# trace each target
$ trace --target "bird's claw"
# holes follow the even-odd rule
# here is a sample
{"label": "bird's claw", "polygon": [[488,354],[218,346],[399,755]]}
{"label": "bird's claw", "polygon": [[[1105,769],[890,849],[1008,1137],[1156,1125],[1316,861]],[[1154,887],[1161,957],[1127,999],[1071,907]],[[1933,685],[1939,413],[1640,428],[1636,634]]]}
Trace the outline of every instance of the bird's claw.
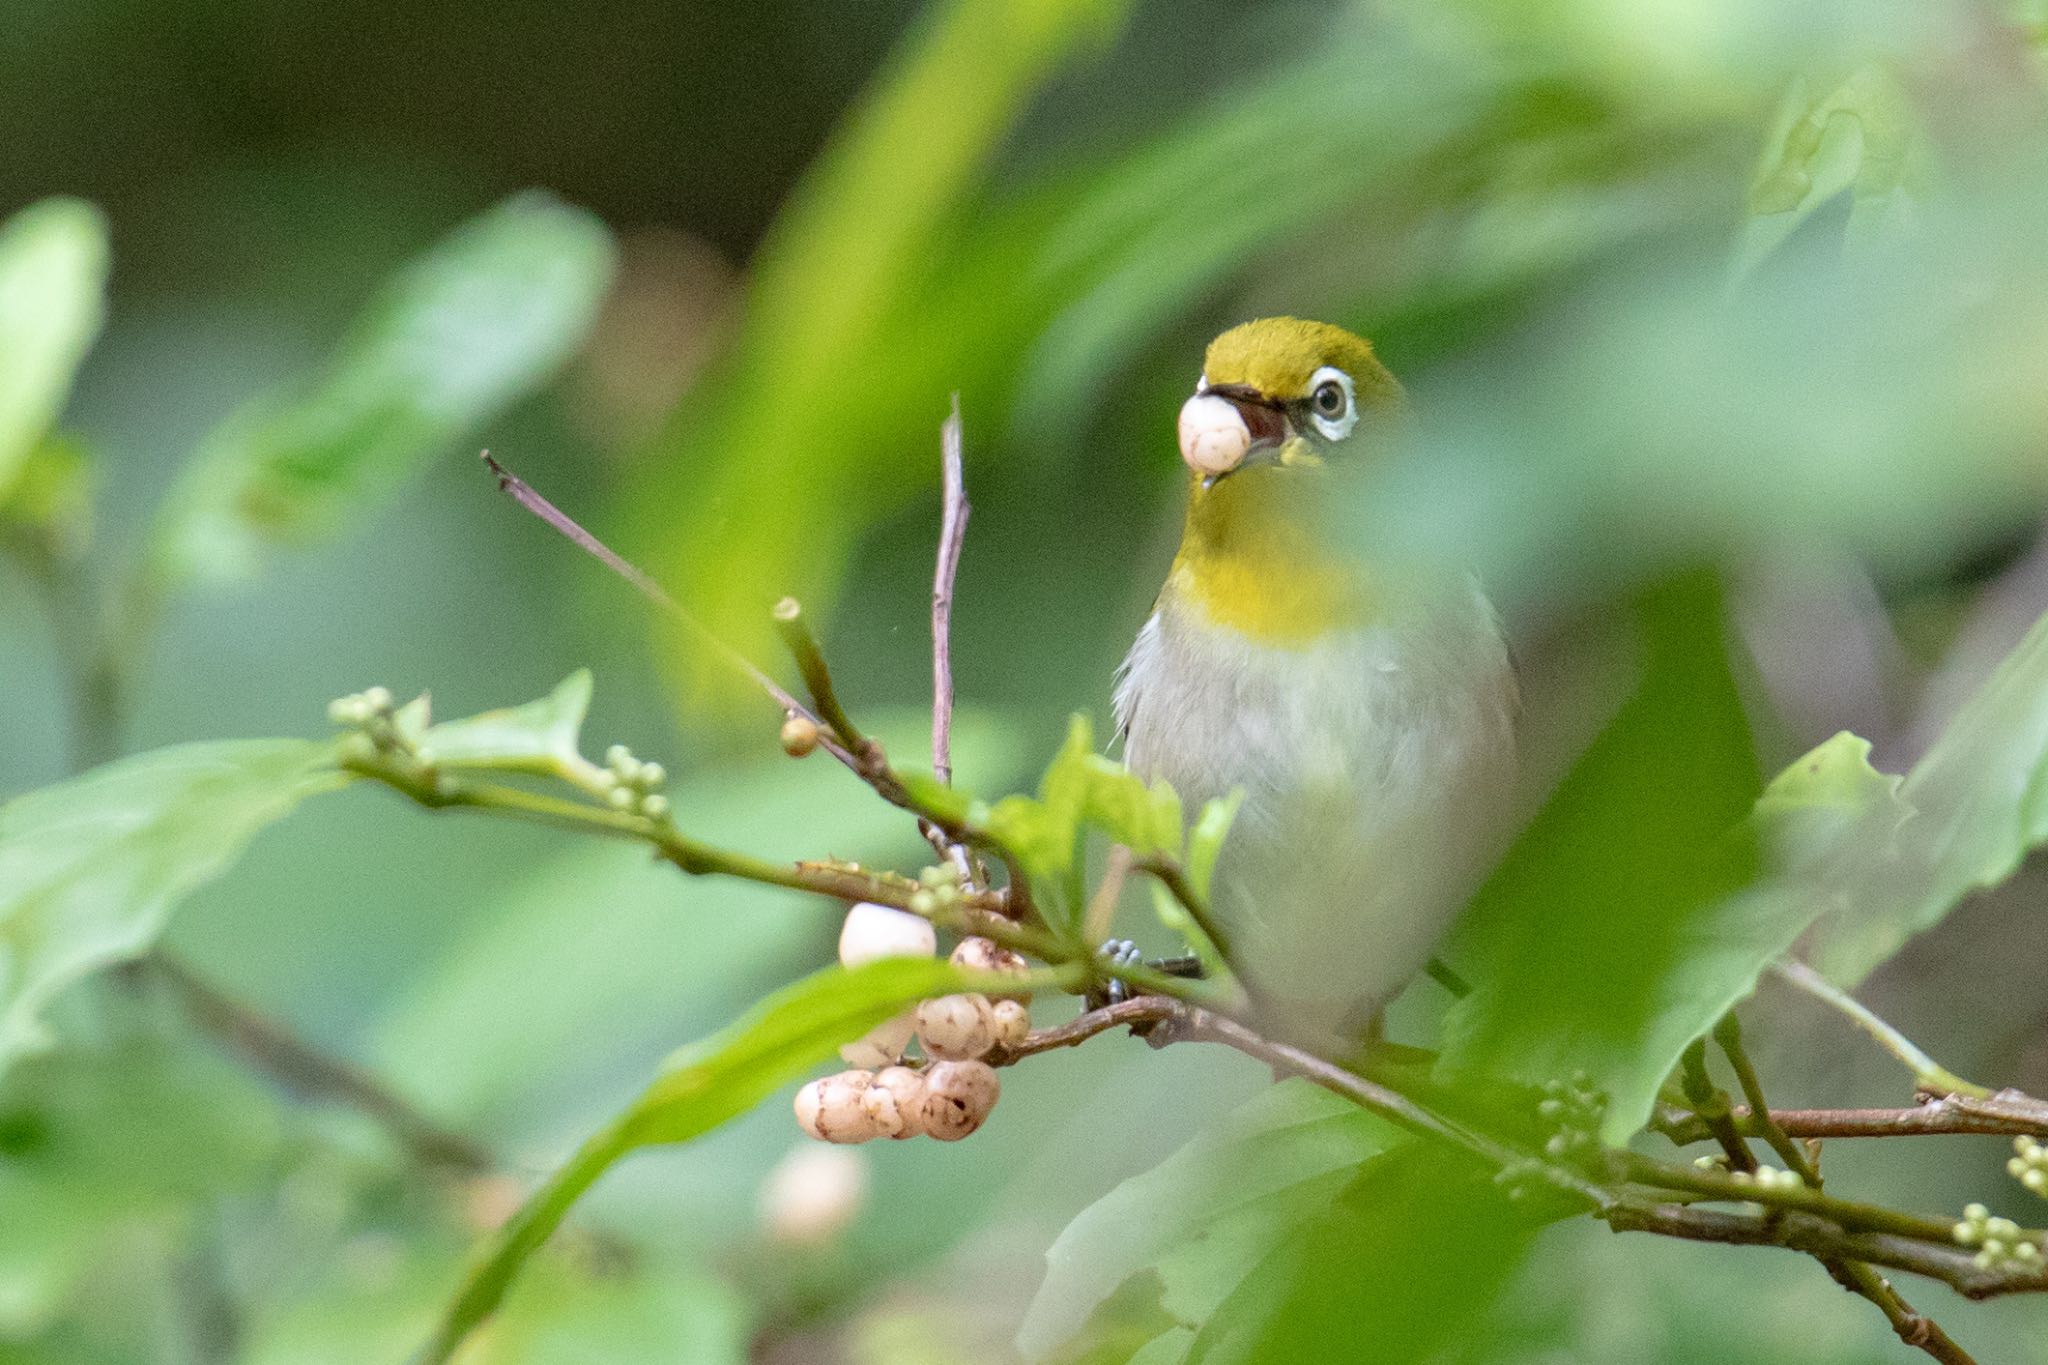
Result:
{"label": "bird's claw", "polygon": [[[1098,950],[1097,955],[1113,969],[1142,964],[1142,953],[1134,941],[1126,939],[1109,939]],[[1112,976],[1106,981],[1092,988],[1086,998],[1087,1008],[1098,1009],[1131,998],[1131,989],[1122,979]]]}

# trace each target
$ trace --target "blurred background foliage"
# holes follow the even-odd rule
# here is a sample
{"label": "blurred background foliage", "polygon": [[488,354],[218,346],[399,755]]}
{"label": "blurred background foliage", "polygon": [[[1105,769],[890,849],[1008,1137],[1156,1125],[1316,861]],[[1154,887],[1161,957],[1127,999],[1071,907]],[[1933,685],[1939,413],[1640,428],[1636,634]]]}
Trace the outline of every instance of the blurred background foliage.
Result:
{"label": "blurred background foliage", "polygon": [[[1681,569],[1717,572],[1739,662],[1633,717],[1646,798],[1565,809],[1583,845],[1630,849],[1566,928],[1612,946],[1619,879],[1813,743],[1851,727],[1902,772],[2048,604],[2048,560],[2034,542],[2048,479],[2048,165],[2039,3],[1163,0],[534,5],[16,0],[0,30],[0,212],[33,241],[0,291],[0,487],[13,555],[0,565],[0,797],[47,785],[91,759],[197,737],[317,734],[325,699],[379,681],[452,715],[536,696],[581,664],[601,678],[590,733],[668,760],[685,829],[765,854],[915,859],[916,842],[840,773],[774,756],[770,724],[620,586],[495,499],[472,454],[485,443],[757,654],[765,604],[792,590],[821,612],[844,691],[917,753],[940,416],[962,392],[974,517],[955,616],[965,784],[989,793],[1023,780],[1073,708],[1096,710],[1171,549],[1180,478],[1168,430],[1207,336],[1242,317],[1287,310],[1357,325],[1414,391],[1425,434],[1333,512],[1376,552],[1444,555],[1487,571],[1523,651],[1536,789],[1558,778],[1630,691],[1639,590]],[[833,917],[778,893],[670,877],[632,852],[438,820],[357,790],[267,834],[169,928],[179,959],[501,1154],[500,1177],[429,1171],[348,1106],[297,1102],[237,1064],[146,976],[101,978],[56,1002],[59,1045],[0,1081],[0,1362],[394,1361],[418,1341],[478,1227],[641,1085],[661,1055],[831,954]],[[765,1175],[797,1138],[778,1102],[692,1148],[627,1164],[517,1292],[478,1360],[935,1361],[1005,1358],[1060,1227],[1267,1079],[1242,1058],[1110,1040],[1009,1074],[999,1119],[966,1147],[861,1148],[862,1211],[823,1246],[794,1246],[756,1211]],[[1853,1361],[1897,1358],[1878,1315],[1779,1254],[1619,1239],[1582,1220],[1543,1231],[1490,1306],[1429,1323],[1427,1349],[1455,1361]],[[2048,1088],[2040,871],[2024,868],[1877,971],[1871,1002],[1965,1075]],[[1807,1003],[1766,987],[1750,1027],[1777,1097],[1813,1104],[1901,1098],[1894,1065]],[[1998,1140],[1830,1149],[1831,1176],[1921,1210],[1955,1209],[2001,1178]],[[2048,1329],[2038,1302],[1972,1306],[1927,1287],[1914,1297],[1986,1360],[2029,1358]],[[1414,1266],[1336,1226],[1323,1264]]]}

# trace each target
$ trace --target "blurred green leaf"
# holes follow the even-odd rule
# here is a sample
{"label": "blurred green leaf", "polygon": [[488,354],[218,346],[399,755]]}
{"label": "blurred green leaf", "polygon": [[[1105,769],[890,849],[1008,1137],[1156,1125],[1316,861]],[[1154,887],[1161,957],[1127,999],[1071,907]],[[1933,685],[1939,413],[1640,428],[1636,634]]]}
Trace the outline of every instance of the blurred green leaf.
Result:
{"label": "blurred green leaf", "polygon": [[157,940],[175,906],[192,891],[226,871],[256,834],[291,811],[304,797],[347,781],[329,766],[333,746],[295,739],[184,744],[125,759],[0,805],[0,1069],[44,1040],[38,1017],[54,995],[83,976],[142,954]]}
{"label": "blurred green leaf", "polygon": [[1646,591],[1634,606],[1643,647],[1642,678],[1634,694],[1576,765],[1477,897],[1446,955],[1474,987],[1447,1016],[1442,1064],[1447,1073],[1474,1072],[1537,1082],[1588,1072],[1611,1099],[1605,1137],[1621,1141],[1645,1121],[1656,1090],[1684,1046],[1715,1021],[1731,990],[1746,991],[1767,959],[1725,958],[1716,945],[1745,928],[1727,897],[1754,874],[1754,846],[1745,819],[1759,791],[1750,733],[1730,670],[1719,592],[1710,579],[1695,575]]}
{"label": "blurred green leaf", "polygon": [[1150,1171],[1127,1180],[1076,1218],[1047,1252],[1048,1271],[1019,1330],[1018,1347],[1028,1360],[1088,1360],[1105,1339],[1123,1339],[1134,1321],[1149,1335],[1175,1324],[1197,1328],[1266,1255],[1301,1234],[1355,1178],[1360,1164],[1404,1140],[1401,1134],[1349,1102],[1297,1079],[1274,1085]]}
{"label": "blurred green leaf", "polygon": [[126,1040],[113,1047],[55,1049],[17,1064],[0,1093],[0,1280],[0,1341],[30,1336],[48,1324],[102,1261],[117,1261],[121,1240],[180,1226],[193,1204],[228,1191],[249,1188],[266,1175],[281,1146],[275,1105],[246,1074],[212,1055],[148,1040]]}
{"label": "blurred green leaf", "polygon": [[1189,881],[1198,895],[1206,897],[1210,891],[1215,867],[1230,830],[1245,798],[1243,789],[1235,789],[1228,796],[1212,799],[1205,803],[1189,833],[1186,862]]}
{"label": "blurred green leaf", "polygon": [[[640,525],[660,553],[661,577],[686,590],[691,605],[716,634],[757,655],[766,641],[763,608],[780,591],[808,594],[819,578],[807,569],[842,555],[867,517],[850,513],[865,472],[848,453],[866,448],[866,460],[902,467],[909,450],[883,450],[877,415],[921,400],[931,407],[929,469],[937,469],[937,434],[948,383],[912,390],[911,383],[932,370],[897,344],[906,306],[929,295],[935,257],[968,225],[992,157],[1039,88],[1082,47],[1106,43],[1121,27],[1129,0],[949,0],[929,11],[809,172],[758,253],[742,329],[720,368],[698,388],[661,444],[670,460],[686,459],[695,471],[686,512],[672,477],[649,478]],[[832,514],[791,516],[793,496]],[[764,405],[758,396],[773,389],[795,400]],[[928,348],[942,332],[918,338]]]}
{"label": "blurred green leaf", "polygon": [[641,1146],[687,1142],[746,1111],[813,1065],[832,1056],[836,1048],[921,998],[988,986],[995,978],[967,972],[937,960],[888,959],[853,969],[829,967],[775,993],[725,1030],[676,1054],[635,1104],[590,1139],[538,1189],[484,1250],[464,1280],[430,1342],[418,1356],[420,1365],[441,1365],[496,1308],[513,1279],[585,1191],[624,1155]]}
{"label": "blurred green leaf", "polygon": [[578,669],[545,697],[513,707],[492,710],[429,727],[418,739],[423,754],[438,766],[548,772],[580,758],[579,739],[593,693],[593,677],[588,669]]}
{"label": "blurred green leaf", "polygon": [[98,209],[76,199],[51,198],[27,207],[0,224],[0,501],[5,499],[28,453],[43,439],[65,403],[78,367],[99,332],[105,308],[104,293],[109,253],[107,226]]}
{"label": "blurred green leaf", "polygon": [[247,577],[272,546],[303,544],[334,533],[349,517],[393,490],[418,467],[541,383],[580,343],[613,276],[613,251],[608,233],[593,216],[538,193],[522,193],[465,225],[406,268],[366,310],[323,373],[298,394],[263,399],[239,412],[209,438],[173,488],[154,533],[152,567],[163,583]]}
{"label": "blurred green leaf", "polygon": [[1751,269],[1838,195],[1850,196],[1842,233],[1851,245],[1907,222],[1925,170],[1917,164],[1927,154],[1913,103],[1896,75],[1886,67],[1869,64],[1817,100],[1803,80],[1788,93],[1749,193],[1750,218],[1736,252],[1738,272]]}
{"label": "blurred green leaf", "polygon": [[37,444],[20,463],[12,489],[0,488],[0,540],[10,532],[22,533],[48,560],[77,562],[89,549],[94,525],[94,469],[91,453],[79,442],[56,435]]}
{"label": "blurred green leaf", "polygon": [[1227,1365],[1272,1361],[1365,1360],[1392,1365],[1429,1359],[1442,1347],[1482,1326],[1481,1312],[1499,1295],[1525,1254],[1539,1220],[1513,1204],[1467,1156],[1443,1145],[1407,1143],[1367,1160],[1339,1194],[1302,1228],[1275,1245],[1220,1305],[1181,1358],[1188,1365]]}
{"label": "blurred green leaf", "polygon": [[1810,945],[1811,963],[1840,986],[1853,987],[1915,935],[1933,927],[1971,892],[2005,881],[2029,851],[2048,839],[2048,618],[2041,620],[1954,717],[1943,734],[1909,773],[1879,817],[1852,824],[1836,843],[1828,910]]}

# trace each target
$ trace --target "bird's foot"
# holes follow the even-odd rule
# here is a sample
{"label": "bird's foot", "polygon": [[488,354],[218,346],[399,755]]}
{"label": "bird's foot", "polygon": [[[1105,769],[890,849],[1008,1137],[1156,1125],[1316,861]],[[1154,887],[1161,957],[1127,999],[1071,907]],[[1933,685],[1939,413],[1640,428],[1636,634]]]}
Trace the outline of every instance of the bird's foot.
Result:
{"label": "bird's foot", "polygon": [[[1142,965],[1155,972],[1188,979],[1198,979],[1204,974],[1200,960],[1192,954],[1145,961],[1136,943],[1127,939],[1110,939],[1098,949],[1098,955],[1112,968]],[[1132,998],[1136,993],[1126,981],[1112,975],[1108,980],[1091,989],[1085,998],[1087,1009],[1097,1009]]]}

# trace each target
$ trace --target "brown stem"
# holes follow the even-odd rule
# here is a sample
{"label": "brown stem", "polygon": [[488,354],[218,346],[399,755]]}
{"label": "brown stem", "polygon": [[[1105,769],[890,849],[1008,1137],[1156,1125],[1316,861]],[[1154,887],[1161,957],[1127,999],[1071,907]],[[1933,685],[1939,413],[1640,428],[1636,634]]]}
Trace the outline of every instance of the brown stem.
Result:
{"label": "brown stem", "polygon": [[[2008,1116],[1989,1101],[1978,1101],[1959,1096],[1940,1096],[1909,1108],[1772,1109],[1772,1121],[1789,1137],[1827,1139],[1939,1135],[2048,1136],[2048,1115],[2037,1117]],[[1703,1118],[1664,1110],[1652,1126],[1679,1146],[1708,1140],[1714,1136]],[[1739,1130],[1749,1136],[1765,1136],[1750,1108],[1738,1105],[1730,1115]],[[2034,1107],[2041,1102],[2020,1096]]]}
{"label": "brown stem", "polygon": [[[765,672],[718,637],[666,593],[650,576],[622,557],[523,480],[509,471],[486,450],[480,456],[502,490],[523,508],[617,574],[651,602],[705,643],[721,660],[745,675],[791,717],[800,716],[825,729],[819,717]],[[830,735],[821,735],[820,745],[841,762],[859,771],[850,754]]]}
{"label": "brown stem", "polygon": [[[941,429],[942,479],[942,508],[940,537],[935,561],[931,615],[933,690],[932,701],[932,751],[934,775],[941,784],[952,785],[951,731],[956,704],[951,655],[951,622],[956,578],[971,507],[965,494],[962,422],[958,392],[952,395],[950,412]],[[982,880],[963,843],[948,836],[930,819],[920,819],[920,829],[927,841],[957,870],[963,884],[972,885]]]}
{"label": "brown stem", "polygon": [[[1846,1289],[1872,1302],[1882,1312],[1902,1342],[1950,1365],[1974,1365],[1969,1356],[1935,1322],[1916,1311],[1881,1274],[1865,1262],[1822,1256],[1819,1261],[1832,1277]],[[1736,1076],[1758,1128],[1772,1149],[1806,1186],[1818,1192],[1823,1186],[1817,1163],[1818,1147],[1810,1156],[1771,1115],[1758,1074],[1743,1045],[1739,1020],[1732,1010],[1716,1026],[1714,1035]]]}
{"label": "brown stem", "polygon": [[228,996],[168,952],[160,949],[143,959],[146,968],[173,991],[195,1022],[295,1095],[341,1101],[377,1119],[419,1159],[468,1176],[493,1171],[497,1162],[484,1146],[429,1119],[362,1069],[310,1046],[278,1021]]}

